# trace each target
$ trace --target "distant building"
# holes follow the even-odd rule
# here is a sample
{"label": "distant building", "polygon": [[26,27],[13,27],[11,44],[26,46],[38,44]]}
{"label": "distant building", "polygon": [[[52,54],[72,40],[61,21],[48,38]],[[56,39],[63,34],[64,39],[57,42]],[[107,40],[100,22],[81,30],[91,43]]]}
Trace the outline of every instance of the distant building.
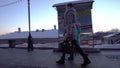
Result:
{"label": "distant building", "polygon": [[110,34],[109,34],[103,37],[104,39],[104,43],[107,44],[119,44],[120,42],[120,32],[115,32]]}

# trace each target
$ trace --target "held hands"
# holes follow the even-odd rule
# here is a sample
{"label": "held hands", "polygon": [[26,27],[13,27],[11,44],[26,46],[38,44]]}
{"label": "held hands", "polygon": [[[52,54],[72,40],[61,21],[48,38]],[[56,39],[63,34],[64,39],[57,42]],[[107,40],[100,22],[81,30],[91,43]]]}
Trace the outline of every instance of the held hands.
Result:
{"label": "held hands", "polygon": [[75,23],[73,24],[74,28],[81,28],[81,24],[79,23]]}

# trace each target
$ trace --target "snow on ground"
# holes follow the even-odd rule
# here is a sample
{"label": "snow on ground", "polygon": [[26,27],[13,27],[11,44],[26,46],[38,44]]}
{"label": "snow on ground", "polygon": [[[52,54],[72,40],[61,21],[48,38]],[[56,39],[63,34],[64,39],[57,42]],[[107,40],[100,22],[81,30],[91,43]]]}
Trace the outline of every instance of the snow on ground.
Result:
{"label": "snow on ground", "polygon": [[95,48],[120,48],[120,44],[103,44],[101,45],[96,45]]}
{"label": "snow on ground", "polygon": [[[44,44],[33,44],[34,47],[38,47],[39,49],[39,47],[50,48],[58,48],[58,43],[46,43]],[[25,44],[16,45],[16,47],[27,47],[27,43],[23,43]]]}
{"label": "snow on ground", "polygon": [[120,44],[104,44],[100,45],[96,45],[92,46],[91,44],[91,46],[87,45],[83,45],[83,47],[81,44],[81,47],[86,48],[86,47],[90,48],[94,48],[92,47],[97,48],[120,48]]}
{"label": "snow on ground", "polygon": [[[38,48],[36,47],[40,48],[38,47],[47,48],[58,48],[58,43],[57,42],[55,43],[51,43],[39,44],[32,44],[34,45],[32,46]],[[16,47],[19,47],[17,48],[22,47],[27,48],[28,44],[27,43],[23,43],[23,44],[16,45]],[[7,44],[0,44],[0,47],[9,47],[9,45]]]}
{"label": "snow on ground", "polygon": [[45,47],[48,48],[46,47],[51,48],[58,48],[58,43],[47,43],[45,44],[35,44],[34,47]]}
{"label": "snow on ground", "polygon": [[[51,48],[58,48],[58,42],[54,42],[56,43],[50,43],[38,44],[40,43],[36,44],[33,44],[33,46],[37,48],[37,47],[40,48],[38,47]],[[101,45],[95,45],[94,48],[112,48],[116,49],[120,48],[120,44],[103,44]],[[25,47],[26,48],[28,46],[27,43],[23,43],[23,44],[16,45],[16,47]],[[93,46],[85,45],[81,45],[81,47],[86,48],[93,48]],[[0,44],[0,47],[9,47],[9,45],[7,44]]]}
{"label": "snow on ground", "polygon": [[7,44],[0,44],[0,47],[9,47],[9,45]]}

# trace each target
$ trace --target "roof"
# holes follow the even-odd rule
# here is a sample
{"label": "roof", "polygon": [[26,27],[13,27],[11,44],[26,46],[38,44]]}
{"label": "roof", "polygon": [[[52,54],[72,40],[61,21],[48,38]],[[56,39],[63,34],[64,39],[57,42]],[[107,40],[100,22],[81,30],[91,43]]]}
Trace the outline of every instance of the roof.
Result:
{"label": "roof", "polygon": [[54,4],[53,7],[59,6],[62,5],[66,5],[68,3],[76,4],[81,3],[94,2],[94,0],[81,0],[79,1],[73,1],[60,3]]}
{"label": "roof", "polygon": [[115,35],[120,34],[120,33],[116,32],[118,33],[114,32],[116,33],[109,34],[103,37],[106,38],[107,38],[115,36]]}
{"label": "roof", "polygon": [[[31,31],[31,34],[33,38],[58,38],[58,30],[44,30],[46,31],[41,32],[43,31]],[[26,32],[16,32],[4,35],[2,35],[1,34],[0,39],[24,39],[28,38],[29,32],[25,31]]]}

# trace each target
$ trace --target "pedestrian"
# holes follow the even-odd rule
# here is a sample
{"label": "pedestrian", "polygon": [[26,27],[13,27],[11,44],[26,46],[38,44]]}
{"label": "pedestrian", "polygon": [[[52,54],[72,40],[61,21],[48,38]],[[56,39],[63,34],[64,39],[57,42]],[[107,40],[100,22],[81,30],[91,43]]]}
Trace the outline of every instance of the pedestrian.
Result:
{"label": "pedestrian", "polygon": [[65,47],[63,47],[67,49],[64,49],[63,49],[61,58],[57,61],[55,62],[59,64],[64,64],[65,62],[65,57],[67,53],[67,51],[65,50],[71,50],[70,55],[71,56],[67,59],[72,60],[74,59],[74,56],[73,53],[75,47],[77,51],[78,49],[78,51],[82,57],[83,59],[83,64],[80,65],[83,67],[84,67],[91,63],[90,59],[89,59],[87,54],[85,54],[83,50],[80,48],[79,43],[80,42],[78,42],[80,37],[75,35],[79,35],[77,34],[80,33],[80,29],[78,29],[78,24],[76,24],[76,11],[73,6],[72,3],[68,3],[66,6],[66,10],[64,14],[64,28],[65,26],[64,38],[63,45],[66,46],[72,46],[70,47],[71,49]]}

